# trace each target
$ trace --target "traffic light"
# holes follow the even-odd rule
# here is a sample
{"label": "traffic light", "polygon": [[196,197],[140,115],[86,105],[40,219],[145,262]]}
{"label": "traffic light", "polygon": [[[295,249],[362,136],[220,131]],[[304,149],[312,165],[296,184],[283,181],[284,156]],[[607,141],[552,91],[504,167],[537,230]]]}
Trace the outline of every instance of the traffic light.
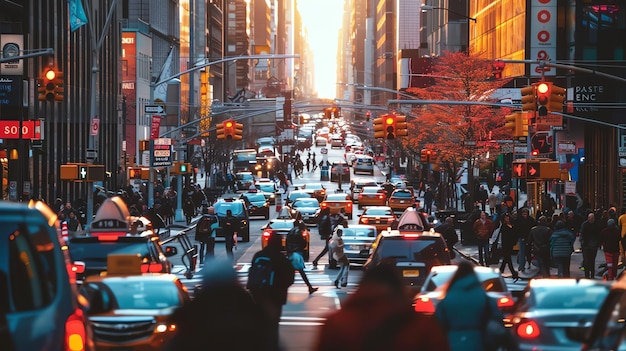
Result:
{"label": "traffic light", "polygon": [[224,134],[226,139],[230,140],[234,139],[235,135],[235,122],[232,120],[227,120],[223,122],[223,124]]}
{"label": "traffic light", "polygon": [[224,127],[224,123],[220,123],[216,125],[216,135],[217,139],[226,139],[225,129]]}
{"label": "traffic light", "polygon": [[47,67],[42,74],[42,78],[38,80],[38,101],[54,101],[56,92],[56,79],[57,73],[53,68]]}
{"label": "traffic light", "polygon": [[519,113],[519,112],[515,114],[518,115],[518,119],[516,120],[518,131],[517,129],[517,134],[516,136],[524,137],[528,136],[528,130],[530,114],[528,113]]}
{"label": "traffic light", "polygon": [[142,179],[142,171],[141,167],[129,167],[128,170],[128,178],[131,179]]}
{"label": "traffic light", "polygon": [[428,149],[422,149],[421,152],[420,157],[420,161],[423,163],[430,163],[432,154],[432,150]]}
{"label": "traffic light", "polygon": [[549,107],[551,112],[563,112],[563,106],[565,98],[566,90],[565,88],[560,87],[553,85],[552,84],[551,91],[550,101],[550,105]]}
{"label": "traffic light", "polygon": [[380,117],[379,118],[375,118],[373,122],[374,124],[374,134],[375,138],[385,138],[385,128],[383,124],[383,119],[384,118]]}
{"label": "traffic light", "polygon": [[56,72],[56,73],[54,81],[54,100],[59,101],[63,101],[64,97],[64,76],[63,72]]}
{"label": "traffic light", "polygon": [[537,108],[538,116],[544,117],[547,116],[550,110],[550,103],[552,82],[541,82],[537,84],[536,90],[537,96],[536,95],[537,104]]}
{"label": "traffic light", "polygon": [[407,121],[406,123],[407,117],[404,115],[395,115],[395,120],[396,136],[408,136]]}
{"label": "traffic light", "polygon": [[234,131],[233,140],[242,140],[243,136],[243,124],[234,122]]}
{"label": "traffic light", "polygon": [[536,101],[536,85],[531,85],[533,86],[528,86],[520,89],[521,95],[522,111],[536,111],[537,106]]}
{"label": "traffic light", "polygon": [[515,113],[508,115],[505,116],[505,123],[504,127],[510,132],[512,136],[516,136],[517,132],[517,118]]}
{"label": "traffic light", "polygon": [[394,115],[385,115],[383,118],[384,125],[385,131],[385,139],[390,140],[392,140],[396,138],[396,116]]}
{"label": "traffic light", "polygon": [[179,166],[179,173],[184,174],[189,172],[188,168],[188,164],[186,163],[180,163]]}

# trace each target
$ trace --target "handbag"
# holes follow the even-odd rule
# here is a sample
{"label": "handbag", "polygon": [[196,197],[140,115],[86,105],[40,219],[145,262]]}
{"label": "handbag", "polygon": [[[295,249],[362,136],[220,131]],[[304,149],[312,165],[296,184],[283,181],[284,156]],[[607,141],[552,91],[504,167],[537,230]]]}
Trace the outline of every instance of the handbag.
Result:
{"label": "handbag", "polygon": [[498,233],[495,239],[491,245],[490,246],[488,256],[486,260],[489,265],[498,263],[500,259],[502,256],[502,249],[499,245],[500,231],[498,227]]}

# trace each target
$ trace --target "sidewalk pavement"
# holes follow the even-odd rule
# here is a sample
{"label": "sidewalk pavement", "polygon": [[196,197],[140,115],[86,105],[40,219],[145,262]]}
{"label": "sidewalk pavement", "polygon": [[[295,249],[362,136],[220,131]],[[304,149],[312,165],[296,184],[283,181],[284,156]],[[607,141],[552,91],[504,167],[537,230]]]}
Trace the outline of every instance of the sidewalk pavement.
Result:
{"label": "sidewalk pavement", "polygon": [[[460,240],[453,248],[458,254],[478,265],[479,264],[477,244],[467,244],[463,245]],[[571,254],[570,273],[571,278],[585,278],[584,271],[579,268],[582,262],[582,252],[578,250]],[[539,273],[539,268],[533,264],[532,264],[530,269],[527,269],[523,272],[518,272],[521,279],[528,280],[536,277]],[[598,250],[595,263],[596,267],[596,275],[595,279],[602,279],[597,274],[599,265],[605,263],[604,254],[602,250]],[[517,269],[517,255],[513,255],[512,259],[514,267]],[[556,268],[552,268],[550,273],[552,277],[557,277],[557,272]],[[503,276],[508,277],[512,277],[507,267],[504,272]],[[489,266],[493,268],[499,269],[501,262]],[[579,247],[578,238],[575,247]]]}

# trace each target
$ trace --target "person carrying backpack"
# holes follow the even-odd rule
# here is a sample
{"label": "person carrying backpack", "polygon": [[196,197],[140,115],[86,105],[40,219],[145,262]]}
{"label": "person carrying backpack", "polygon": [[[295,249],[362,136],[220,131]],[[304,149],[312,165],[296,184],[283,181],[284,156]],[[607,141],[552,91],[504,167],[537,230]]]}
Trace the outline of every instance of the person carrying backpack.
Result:
{"label": "person carrying backpack", "polygon": [[214,257],[214,252],[216,233],[219,226],[219,221],[214,211],[214,207],[208,207],[205,214],[196,225],[196,231],[195,240],[201,242],[200,251],[200,264],[204,263],[205,259]]}
{"label": "person carrying backpack", "polygon": [[282,249],[282,239],[280,235],[272,235],[269,239],[266,247],[254,255],[252,261],[252,265],[248,273],[247,287],[257,304],[263,311],[266,315],[270,324],[268,328],[271,332],[272,345],[275,345],[274,349],[279,350],[279,324],[282,312],[282,307],[287,301],[287,296],[288,288],[294,283],[294,270],[290,262],[281,251]]}
{"label": "person carrying backpack", "polygon": [[312,286],[304,270],[305,264],[302,252],[306,246],[306,238],[305,240],[302,233],[306,230],[306,226],[303,221],[298,221],[293,229],[291,229],[286,238],[286,246],[287,256],[291,262],[293,268],[299,272],[303,280],[306,284],[308,286],[309,294],[312,294],[319,289]]}

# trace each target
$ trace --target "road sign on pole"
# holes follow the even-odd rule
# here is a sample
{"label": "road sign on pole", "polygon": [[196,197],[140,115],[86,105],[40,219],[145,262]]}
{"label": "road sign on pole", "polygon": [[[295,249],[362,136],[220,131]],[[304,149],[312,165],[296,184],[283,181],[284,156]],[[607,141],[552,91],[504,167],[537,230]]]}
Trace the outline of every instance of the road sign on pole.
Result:
{"label": "road sign on pole", "polygon": [[165,112],[164,106],[160,105],[148,105],[144,106],[144,113],[153,114],[164,114]]}

